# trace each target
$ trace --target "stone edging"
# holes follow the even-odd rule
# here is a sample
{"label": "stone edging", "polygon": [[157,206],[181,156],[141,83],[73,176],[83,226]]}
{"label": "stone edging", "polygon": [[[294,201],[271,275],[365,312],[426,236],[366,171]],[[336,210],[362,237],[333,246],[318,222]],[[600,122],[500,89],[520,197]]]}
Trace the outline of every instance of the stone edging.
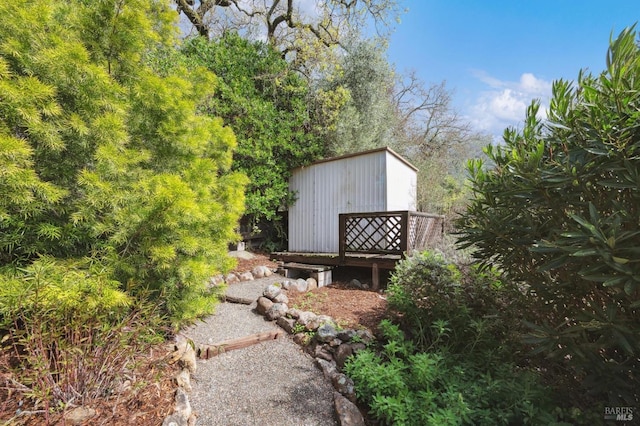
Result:
{"label": "stone edging", "polygon": [[[341,372],[347,358],[358,351],[365,348],[367,344],[374,340],[373,334],[368,330],[340,329],[331,317],[288,308],[288,298],[285,293],[288,290],[303,292],[317,288],[317,284],[313,278],[305,280],[284,280],[282,284],[271,284],[266,287],[262,296],[258,298],[256,311],[268,320],[273,321],[285,331],[293,336],[294,341],[305,348],[305,351],[314,357],[315,364],[322,370],[325,378],[331,382],[334,388],[334,406],[341,426],[365,426],[364,418],[355,404],[356,399],[353,381]],[[178,362],[182,369],[175,377],[177,387],[174,403],[174,411],[164,419],[162,426],[195,426],[197,417],[192,411],[188,396],[191,391],[191,375],[195,373],[198,353],[203,352],[193,342],[179,335],[170,362]],[[229,284],[271,276],[274,272],[266,266],[257,266],[253,270],[237,274],[233,273],[224,276],[220,275],[211,278],[209,284],[215,286],[225,282]]]}
{"label": "stone edging", "polygon": [[370,330],[340,329],[331,317],[324,315],[317,315],[311,312],[287,308],[288,298],[283,290],[290,288],[294,284],[290,281],[284,281],[283,285],[271,284],[266,287],[262,295],[257,301],[256,311],[267,319],[273,321],[289,334],[293,335],[293,340],[304,347],[306,352],[313,356],[316,364],[323,372],[325,378],[331,382],[335,390],[334,395],[334,406],[341,426],[365,426],[364,418],[355,404],[356,398],[353,380],[341,372],[348,357],[364,348],[375,339]]}

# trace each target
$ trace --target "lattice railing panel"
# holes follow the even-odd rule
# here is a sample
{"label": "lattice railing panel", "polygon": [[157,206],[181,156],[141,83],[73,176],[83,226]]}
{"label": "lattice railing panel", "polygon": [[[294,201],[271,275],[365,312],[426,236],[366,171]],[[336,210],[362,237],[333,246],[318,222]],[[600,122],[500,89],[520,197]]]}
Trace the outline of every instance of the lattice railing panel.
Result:
{"label": "lattice railing panel", "polygon": [[409,233],[409,248],[415,250],[421,250],[426,248],[440,238],[442,234],[444,217],[440,216],[430,215],[430,216],[410,214],[409,219],[409,225],[408,229]]}
{"label": "lattice railing panel", "polygon": [[340,255],[343,256],[347,252],[371,253],[376,254],[401,254],[415,250],[422,250],[435,242],[442,235],[444,216],[406,211],[389,212],[353,213],[340,214]]}
{"label": "lattice railing panel", "polygon": [[368,217],[354,216],[347,218],[345,225],[345,238],[347,251],[369,252],[397,252],[401,250],[401,237],[402,233],[401,218],[398,214],[397,216],[380,216]]}

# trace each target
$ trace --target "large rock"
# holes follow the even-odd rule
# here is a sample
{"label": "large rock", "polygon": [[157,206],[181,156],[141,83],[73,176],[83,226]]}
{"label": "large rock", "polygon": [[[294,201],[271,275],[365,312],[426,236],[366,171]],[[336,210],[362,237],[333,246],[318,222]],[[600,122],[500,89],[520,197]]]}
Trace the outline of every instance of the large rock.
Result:
{"label": "large rock", "polygon": [[225,276],[225,282],[228,284],[232,284],[240,282],[240,281],[237,275],[233,273],[230,273]]}
{"label": "large rock", "polygon": [[294,281],[289,281],[289,290],[291,290],[299,292],[306,292],[308,289],[308,284],[306,280],[301,278],[298,279]]}
{"label": "large rock", "polygon": [[365,422],[363,417],[356,405],[350,401],[348,399],[338,392],[334,392],[334,403],[336,412],[340,426],[365,426]]}
{"label": "large rock", "polygon": [[366,345],[370,343],[375,339],[372,333],[367,329],[362,329],[356,331],[359,340]]}
{"label": "large rock", "polygon": [[357,332],[353,329],[343,329],[338,332],[337,336],[341,341],[346,342],[350,342],[357,334]]}
{"label": "large rock", "polygon": [[260,265],[253,268],[252,273],[256,279],[261,278],[268,277],[272,275],[273,273],[271,269],[265,266],[261,265]]}
{"label": "large rock", "polygon": [[175,378],[177,386],[183,389],[187,392],[191,392],[192,390],[190,375],[189,371],[186,369],[182,369]]}
{"label": "large rock", "polygon": [[286,290],[290,290],[293,284],[293,282],[289,280],[284,280],[282,283],[282,288]]}
{"label": "large rock", "polygon": [[63,417],[64,417],[65,421],[72,425],[78,425],[88,420],[96,415],[96,409],[81,406],[73,409],[65,413]]}
{"label": "large rock", "polygon": [[282,290],[281,286],[276,284],[270,284],[263,290],[263,295],[273,301],[280,294]]}
{"label": "large rock", "polygon": [[314,331],[317,329],[318,325],[314,328],[312,326],[315,321],[317,321],[317,315],[311,312],[307,311],[299,311],[295,310],[298,316],[297,322],[303,326],[310,331]]}
{"label": "large rock", "polygon": [[363,285],[360,281],[356,279],[352,279],[349,284],[349,286],[358,289],[363,289]]}
{"label": "large rock", "polygon": [[186,339],[179,339],[176,343],[174,347],[174,352],[173,357],[176,357],[182,367],[186,369],[193,374],[196,372],[197,366],[196,360],[197,358],[196,350],[195,350],[193,342]]}
{"label": "large rock", "polygon": [[256,311],[261,315],[266,315],[267,312],[273,305],[275,303],[266,297],[262,296],[258,298],[257,302]]}
{"label": "large rock", "polygon": [[357,401],[356,400],[355,389],[353,380],[348,377],[345,374],[339,373],[333,376],[331,380],[333,385],[336,390],[353,402]]}
{"label": "large rock", "polygon": [[278,326],[279,326],[289,334],[293,334],[295,326],[295,320],[293,319],[282,316],[278,318],[276,322]]}
{"label": "large rock", "polygon": [[316,330],[321,326],[325,324],[329,324],[335,327],[335,324],[332,318],[326,315],[318,315],[314,318],[307,322],[306,327],[310,330]]}
{"label": "large rock", "polygon": [[328,345],[323,345],[317,344],[319,345],[316,345],[313,351],[313,355],[315,358],[319,358],[330,362],[334,360],[333,355],[327,346]]}
{"label": "large rock", "polygon": [[274,320],[278,319],[278,318],[286,315],[288,308],[286,304],[282,303],[275,303],[266,311],[265,316],[268,320]]}
{"label": "large rock", "polygon": [[263,266],[257,266],[253,268],[251,272],[256,279],[260,279],[265,277]]}
{"label": "large rock", "polygon": [[283,303],[287,304],[289,303],[289,299],[287,295],[282,292],[276,296],[273,300],[274,302],[279,303]]}
{"label": "large rock", "polygon": [[219,274],[209,278],[209,287],[213,287],[218,286],[225,283],[225,279],[224,275],[220,274]]}
{"label": "large rock", "polygon": [[316,338],[319,342],[328,343],[337,338],[337,331],[335,327],[330,323],[326,322],[319,327],[316,331]]}
{"label": "large rock", "polygon": [[316,279],[311,277],[306,280],[307,284],[307,291],[311,291],[316,289],[318,288],[318,284]]}
{"label": "large rock", "polygon": [[299,311],[301,310],[294,308],[288,309],[287,316],[291,318],[296,319],[300,318],[300,313],[303,311]]}
{"label": "large rock", "polygon": [[240,273],[238,277],[240,281],[250,281],[254,280],[254,277],[252,273],[253,272],[247,271],[245,272]]}
{"label": "large rock", "polygon": [[353,349],[351,345],[346,343],[344,343],[337,347],[334,355],[336,363],[338,368],[342,370],[348,357],[354,354]]}
{"label": "large rock", "polygon": [[315,358],[315,361],[322,371],[324,376],[327,380],[331,381],[334,375],[338,374],[335,362],[319,358]]}

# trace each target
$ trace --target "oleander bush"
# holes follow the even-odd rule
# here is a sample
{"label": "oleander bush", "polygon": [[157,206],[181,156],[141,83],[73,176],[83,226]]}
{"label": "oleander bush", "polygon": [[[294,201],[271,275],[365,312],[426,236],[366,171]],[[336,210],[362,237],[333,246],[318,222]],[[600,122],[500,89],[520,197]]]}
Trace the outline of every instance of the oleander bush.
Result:
{"label": "oleander bush", "polygon": [[523,130],[506,129],[503,145],[485,148],[493,167],[486,167],[479,159],[468,164],[474,198],[459,222],[461,246],[475,248],[474,256],[486,265],[498,267],[512,280],[523,283],[527,298],[528,344],[554,362],[569,377],[577,377],[589,395],[614,405],[638,405],[640,398],[640,232],[640,53],[637,31],[631,26],[612,41],[607,56],[607,69],[598,75],[580,72],[575,83],[555,81],[547,121],[538,118],[539,102],[534,102],[528,110]]}

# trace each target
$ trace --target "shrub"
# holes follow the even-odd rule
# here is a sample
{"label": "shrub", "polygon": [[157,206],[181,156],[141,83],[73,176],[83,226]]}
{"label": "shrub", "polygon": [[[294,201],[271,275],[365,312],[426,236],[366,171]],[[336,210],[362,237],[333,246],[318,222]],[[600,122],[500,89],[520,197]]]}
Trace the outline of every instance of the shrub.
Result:
{"label": "shrub", "polygon": [[531,335],[528,340],[536,349],[570,370],[570,374],[582,378],[584,386],[594,395],[607,395],[611,403],[637,404],[640,400],[640,261],[640,232],[638,226],[640,199],[640,127],[640,49],[635,28],[625,29],[611,44],[607,57],[607,69],[598,76],[580,72],[576,87],[565,81],[555,82],[547,122],[536,118],[540,103],[534,102],[528,110],[523,131],[505,130],[503,146],[485,148],[493,167],[487,171],[481,161],[471,161],[469,168],[474,199],[460,221],[462,246],[477,248],[475,256],[487,265],[498,265],[510,278],[527,283]]}
{"label": "shrub", "polygon": [[527,424],[550,424],[554,422],[549,401],[549,391],[539,383],[536,375],[519,369],[511,363],[501,362],[490,364],[474,361],[472,357],[459,355],[440,349],[434,352],[415,352],[413,343],[405,339],[399,328],[387,321],[382,321],[381,326],[386,341],[379,355],[371,349],[365,349],[349,359],[345,366],[345,371],[354,381],[358,398],[369,405],[370,413],[384,424],[403,425],[450,425],[463,424],[486,425]]}
{"label": "shrub", "polygon": [[219,119],[199,113],[199,108],[210,95],[216,78],[203,68],[187,69],[180,64],[158,71],[151,64],[158,50],[175,49],[175,14],[166,0],[22,1],[0,3],[0,168],[0,265],[26,267],[41,254],[65,259],[89,256],[106,265],[128,294],[155,300],[177,326],[211,311],[213,303],[204,281],[212,275],[231,267],[226,245],[238,237],[234,231],[243,208],[245,177],[230,171],[235,135]]}
{"label": "shrub", "polygon": [[151,312],[141,312],[139,308],[133,309],[131,298],[117,288],[118,283],[110,279],[106,270],[99,265],[82,262],[63,262],[44,257],[21,271],[4,270],[0,277],[0,335],[2,339],[1,349],[8,352],[13,362],[14,382],[24,395],[49,412],[53,408],[63,408],[68,403],[82,404],[85,400],[106,395],[114,391],[118,381],[122,382],[134,356],[143,345],[143,338],[163,337],[149,331],[153,324],[149,319]]}
{"label": "shrub", "polygon": [[469,352],[478,349],[490,349],[510,353],[517,345],[517,332],[520,327],[517,312],[521,297],[520,292],[513,285],[503,282],[495,272],[488,270],[481,272],[474,266],[465,266],[462,272],[456,265],[446,262],[442,255],[431,252],[422,252],[414,255],[399,263],[392,277],[388,290],[389,308],[398,315],[400,322],[422,350],[446,347],[457,353]]}

